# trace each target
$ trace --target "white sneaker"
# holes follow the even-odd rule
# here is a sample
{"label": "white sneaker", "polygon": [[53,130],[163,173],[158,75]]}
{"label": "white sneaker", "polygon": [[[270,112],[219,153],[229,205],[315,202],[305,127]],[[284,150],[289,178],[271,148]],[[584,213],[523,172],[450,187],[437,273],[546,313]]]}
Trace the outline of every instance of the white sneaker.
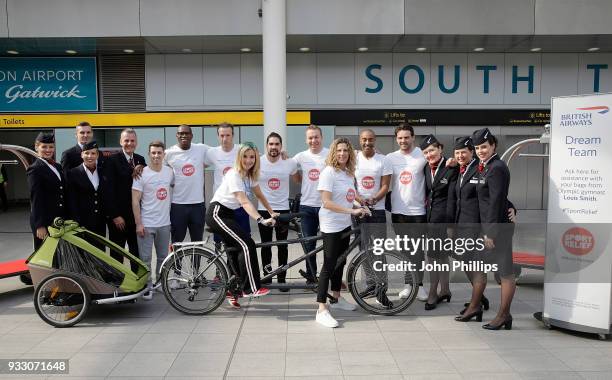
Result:
{"label": "white sneaker", "polygon": [[322,312],[317,311],[316,316],[316,322],[326,327],[330,328],[334,328],[338,326],[338,322],[335,320],[328,310],[326,310]]}
{"label": "white sneaker", "polygon": [[331,303],[330,306],[333,309],[338,309],[348,311],[352,311],[356,310],[356,306],[346,301],[343,297],[339,297],[337,302],[335,303]]}
{"label": "white sneaker", "polygon": [[149,289],[149,290],[142,295],[143,300],[147,301],[151,301],[153,297],[153,291]]}
{"label": "white sneaker", "polygon": [[428,293],[423,286],[420,286],[418,291],[417,298],[418,300],[423,302],[427,301],[428,297]]}
{"label": "white sneaker", "polygon": [[406,284],[403,290],[401,292],[400,290],[399,296],[401,299],[405,299],[409,298],[412,291],[412,285]]}

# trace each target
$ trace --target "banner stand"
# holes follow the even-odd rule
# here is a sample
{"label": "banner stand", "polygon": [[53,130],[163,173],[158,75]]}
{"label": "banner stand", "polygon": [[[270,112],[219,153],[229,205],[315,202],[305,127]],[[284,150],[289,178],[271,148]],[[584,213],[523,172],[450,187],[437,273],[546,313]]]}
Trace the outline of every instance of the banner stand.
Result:
{"label": "banner stand", "polygon": [[553,326],[570,330],[598,334],[601,339],[607,339],[612,330],[612,172],[609,167],[612,162],[612,94],[596,94],[552,98],[551,107],[549,186],[544,289],[544,310],[541,317],[544,324],[549,328]]}

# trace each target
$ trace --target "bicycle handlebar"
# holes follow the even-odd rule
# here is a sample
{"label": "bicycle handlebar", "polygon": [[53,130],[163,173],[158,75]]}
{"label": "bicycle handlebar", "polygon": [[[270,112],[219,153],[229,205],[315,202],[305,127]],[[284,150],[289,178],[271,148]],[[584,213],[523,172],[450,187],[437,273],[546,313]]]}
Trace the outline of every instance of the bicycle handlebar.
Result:
{"label": "bicycle handlebar", "polygon": [[276,221],[282,223],[288,223],[292,221],[305,215],[304,213],[299,212],[297,213],[290,213],[280,214],[277,218],[276,216]]}

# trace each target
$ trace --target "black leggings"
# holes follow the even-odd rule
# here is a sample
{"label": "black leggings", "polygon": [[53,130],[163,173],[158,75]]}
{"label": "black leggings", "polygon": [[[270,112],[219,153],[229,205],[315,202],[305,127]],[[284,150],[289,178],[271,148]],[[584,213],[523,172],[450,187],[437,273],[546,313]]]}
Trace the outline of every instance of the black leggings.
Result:
{"label": "black leggings", "polygon": [[257,253],[255,243],[247,232],[242,229],[236,221],[234,211],[224,206],[217,202],[212,202],[207,211],[206,218],[206,222],[213,231],[215,233],[221,236],[227,247],[237,248],[239,249],[228,253],[228,260],[230,260],[230,267],[238,268],[241,284],[245,293],[250,293],[258,290],[261,286]]}
{"label": "black leggings", "polygon": [[329,282],[331,282],[331,291],[340,291],[341,287],[343,271],[346,259],[336,268],[338,259],[344,252],[348,248],[350,240],[350,234],[346,233],[352,228],[348,227],[340,232],[330,233],[322,233],[323,239],[324,262],[319,276],[317,302],[326,304]]}

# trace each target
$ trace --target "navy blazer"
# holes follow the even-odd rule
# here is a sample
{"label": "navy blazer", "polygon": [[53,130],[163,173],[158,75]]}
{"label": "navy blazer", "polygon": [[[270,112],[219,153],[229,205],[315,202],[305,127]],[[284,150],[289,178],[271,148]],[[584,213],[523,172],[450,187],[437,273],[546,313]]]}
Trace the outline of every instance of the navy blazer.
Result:
{"label": "navy blazer", "polygon": [[510,173],[506,163],[499,159],[498,155],[494,155],[486,165],[482,173],[478,173],[479,179],[477,186],[478,199],[479,203],[480,218],[483,225],[483,231],[488,237],[495,238],[500,229],[496,224],[506,223],[510,223],[508,216],[508,207],[509,209],[508,195],[510,183]]}
{"label": "navy blazer", "polygon": [[446,158],[442,158],[434,179],[429,164],[425,165],[424,169],[426,193],[426,214],[428,223],[453,223],[453,218],[452,207],[448,206],[449,194],[453,192],[458,175],[458,167],[446,167]]}
{"label": "navy blazer", "polygon": [[[110,219],[113,219],[119,216],[123,217],[126,223],[131,224],[135,224],[132,208],[132,186],[133,180],[132,176],[134,168],[129,164],[122,150],[106,158],[104,170],[111,187],[110,191],[113,201],[108,210]],[[143,156],[133,153],[134,166],[147,164]]]}
{"label": "navy blazer", "polygon": [[95,189],[90,181],[83,165],[80,165],[68,171],[67,179],[69,203],[68,212],[70,218],[77,221],[80,225],[94,232],[100,232],[105,229],[108,206],[110,202],[109,193],[109,185],[102,171],[98,168],[99,183],[98,190]]}
{"label": "navy blazer", "polygon": [[42,159],[37,159],[27,170],[26,174],[29,187],[31,205],[30,224],[31,228],[34,233],[40,227],[46,227],[50,226],[56,217],[60,217],[65,218],[67,213],[65,178],[60,165],[54,162],[54,167],[59,171],[60,179]]}

